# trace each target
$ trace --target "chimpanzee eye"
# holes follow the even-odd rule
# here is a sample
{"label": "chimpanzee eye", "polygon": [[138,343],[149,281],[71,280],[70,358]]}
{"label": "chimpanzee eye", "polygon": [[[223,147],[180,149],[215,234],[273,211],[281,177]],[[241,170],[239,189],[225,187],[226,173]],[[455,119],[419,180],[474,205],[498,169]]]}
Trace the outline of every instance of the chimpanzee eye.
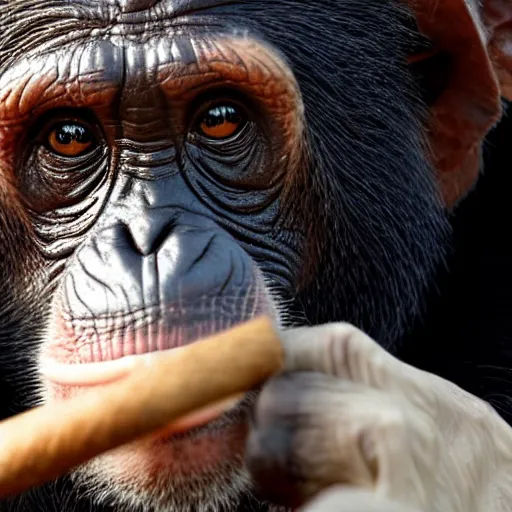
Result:
{"label": "chimpanzee eye", "polygon": [[49,133],[47,140],[47,144],[50,150],[61,156],[73,158],[81,156],[86,153],[94,147],[95,141],[94,135],[92,129],[85,124],[74,121],[64,121],[54,126]]}
{"label": "chimpanzee eye", "polygon": [[221,105],[209,109],[200,119],[198,129],[199,134],[209,139],[218,140],[223,140],[231,138],[240,132],[246,124],[247,120],[241,108],[235,105]]}

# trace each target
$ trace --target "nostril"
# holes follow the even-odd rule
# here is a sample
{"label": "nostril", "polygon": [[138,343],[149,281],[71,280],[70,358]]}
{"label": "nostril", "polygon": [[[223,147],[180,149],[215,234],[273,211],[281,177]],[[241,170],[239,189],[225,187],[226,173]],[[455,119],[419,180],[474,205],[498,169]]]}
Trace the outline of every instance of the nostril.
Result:
{"label": "nostril", "polygon": [[137,12],[150,9],[155,6],[158,2],[158,0],[118,0],[120,6],[123,13],[130,13]]}
{"label": "nostril", "polygon": [[156,253],[175,229],[176,225],[176,220],[172,219],[165,222],[160,222],[156,220],[152,222],[146,219],[137,219],[127,223],[123,223],[122,227],[127,239],[134,250],[144,256]]}

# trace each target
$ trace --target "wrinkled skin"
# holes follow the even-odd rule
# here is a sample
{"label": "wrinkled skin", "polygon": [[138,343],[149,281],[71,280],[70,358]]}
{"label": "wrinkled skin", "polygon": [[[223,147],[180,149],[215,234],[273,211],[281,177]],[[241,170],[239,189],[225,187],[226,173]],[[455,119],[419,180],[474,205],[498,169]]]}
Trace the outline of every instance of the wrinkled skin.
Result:
{"label": "wrinkled skin", "polygon": [[[280,506],[369,511],[501,511],[510,498],[507,478],[510,435],[508,427],[486,403],[458,388],[456,374],[444,374],[452,383],[396,360],[425,333],[425,305],[453,244],[447,207],[466,193],[474,178],[479,152],[474,142],[499,117],[499,101],[471,86],[458,96],[451,84],[464,83],[448,59],[415,58],[430,53],[432,44],[418,31],[413,11],[391,0],[296,1],[164,0],[11,1],[0,2],[0,317],[2,416],[7,416],[40,402],[58,401],[116,377],[116,363],[124,357],[172,349],[261,314],[271,315],[283,329],[288,371],[214,422],[180,435],[137,442],[97,458],[65,479],[0,504],[4,511],[176,511],[273,510]],[[462,150],[464,162],[449,161],[451,177],[440,176],[449,129]],[[471,118],[460,124],[438,123],[452,107]],[[482,88],[499,93],[495,75]],[[330,487],[339,485],[313,503],[308,501]],[[478,18],[465,14],[468,28]]]}

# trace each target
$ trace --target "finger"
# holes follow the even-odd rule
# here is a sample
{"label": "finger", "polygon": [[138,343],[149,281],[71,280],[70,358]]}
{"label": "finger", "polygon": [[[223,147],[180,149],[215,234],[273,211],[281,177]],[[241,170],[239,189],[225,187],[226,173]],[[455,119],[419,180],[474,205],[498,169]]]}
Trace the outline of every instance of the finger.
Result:
{"label": "finger", "polygon": [[422,380],[422,372],[411,367],[401,362],[390,354],[364,333],[351,325],[342,323],[295,329],[284,332],[281,338],[285,354],[285,372],[306,371],[313,371],[364,384],[376,388],[389,390],[402,388],[411,381]]}
{"label": "finger", "polygon": [[260,487],[276,502],[294,507],[334,484],[351,485],[371,489],[391,499],[421,507],[429,496],[436,473],[435,468],[439,453],[439,433],[433,420],[425,411],[412,407],[402,396],[315,372],[296,372],[274,379],[264,388],[255,406],[252,425],[246,448],[247,467]]}
{"label": "finger", "polygon": [[375,456],[370,445],[364,446],[365,441],[364,430],[374,423],[375,410],[384,403],[381,393],[350,382],[317,373],[290,373],[270,382],[263,390],[255,407],[252,426],[246,449],[246,464],[254,479],[267,497],[273,501],[287,506],[296,507],[322,490],[340,482],[371,488],[375,482]]}
{"label": "finger", "polygon": [[374,493],[364,490],[348,487],[333,487],[317,496],[314,500],[299,510],[299,512],[424,512],[417,509],[410,508],[394,502],[377,498]]}

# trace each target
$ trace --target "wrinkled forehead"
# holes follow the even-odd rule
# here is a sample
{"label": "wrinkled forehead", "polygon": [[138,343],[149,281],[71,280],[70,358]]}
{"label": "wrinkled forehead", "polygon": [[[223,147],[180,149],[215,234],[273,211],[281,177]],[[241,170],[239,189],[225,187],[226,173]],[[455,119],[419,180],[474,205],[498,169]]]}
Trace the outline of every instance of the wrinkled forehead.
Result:
{"label": "wrinkled forehead", "polygon": [[[121,46],[128,40],[143,42],[158,35],[173,39],[182,50],[183,57],[188,53],[185,49],[186,39],[178,40],[180,36],[203,35],[213,33],[225,36],[238,36],[249,32],[243,21],[248,17],[241,15],[242,3],[231,0],[43,0],[39,1],[27,0],[0,0],[0,68],[10,65],[21,57],[25,57],[32,52],[47,52],[53,49],[62,48],[80,41],[103,40],[107,39]],[[252,37],[257,37],[257,31],[253,27],[250,31]],[[252,8],[257,7],[259,0],[249,3]]]}
{"label": "wrinkled forehead", "polygon": [[53,108],[98,108],[114,104],[119,95],[139,107],[144,103],[153,104],[156,100],[155,95],[163,94],[168,100],[183,103],[191,101],[204,91],[214,88],[230,88],[267,102],[277,103],[276,108],[296,108],[299,98],[298,85],[291,69],[270,47],[250,38],[240,38],[218,35],[214,37],[200,37],[175,34],[140,42],[115,37],[93,42],[78,42],[41,54],[37,51],[22,58],[0,72],[0,119],[19,119],[41,114]]}
{"label": "wrinkled forehead", "polygon": [[0,0],[0,5],[6,5],[12,8],[39,8],[43,10],[52,9],[67,9],[71,8],[84,9],[98,13],[104,18],[109,16],[116,17],[137,13],[142,17],[146,15],[153,16],[170,16],[175,17],[196,12],[205,12],[220,7],[229,5],[232,7],[241,2],[234,0],[42,0],[39,2],[34,2],[30,0]]}
{"label": "wrinkled forehead", "polygon": [[110,6],[115,10],[117,10],[123,14],[148,11],[156,8],[168,15],[179,15],[188,12],[210,8],[224,4],[234,4],[233,0],[166,0],[162,1],[158,0],[105,0],[104,3]]}
{"label": "wrinkled forehead", "polygon": [[44,26],[49,35],[65,30],[96,29],[116,29],[127,34],[165,28],[171,26],[188,26],[190,30],[209,26],[224,27],[233,26],[233,21],[243,10],[243,4],[256,8],[262,0],[255,0],[247,2],[237,2],[233,0],[42,0],[36,2],[32,0],[0,0],[0,24],[15,27],[18,23],[37,31],[43,21],[55,21],[52,25],[48,24]]}
{"label": "wrinkled forehead", "polygon": [[[24,117],[40,105],[46,110],[55,102],[85,107],[110,103],[122,87],[136,94],[156,84],[168,97],[179,96],[183,101],[187,93],[193,94],[198,87],[229,84],[263,94],[270,78],[275,87],[267,88],[275,93],[278,88],[294,91],[294,78],[284,59],[277,50],[261,39],[256,32],[240,26],[236,6],[232,0],[48,0],[37,2],[30,0],[10,0],[0,6],[0,28],[6,28],[0,41],[0,88],[3,97],[31,98],[25,102],[17,102],[16,118]],[[8,108],[8,102],[3,101],[2,110]]]}

